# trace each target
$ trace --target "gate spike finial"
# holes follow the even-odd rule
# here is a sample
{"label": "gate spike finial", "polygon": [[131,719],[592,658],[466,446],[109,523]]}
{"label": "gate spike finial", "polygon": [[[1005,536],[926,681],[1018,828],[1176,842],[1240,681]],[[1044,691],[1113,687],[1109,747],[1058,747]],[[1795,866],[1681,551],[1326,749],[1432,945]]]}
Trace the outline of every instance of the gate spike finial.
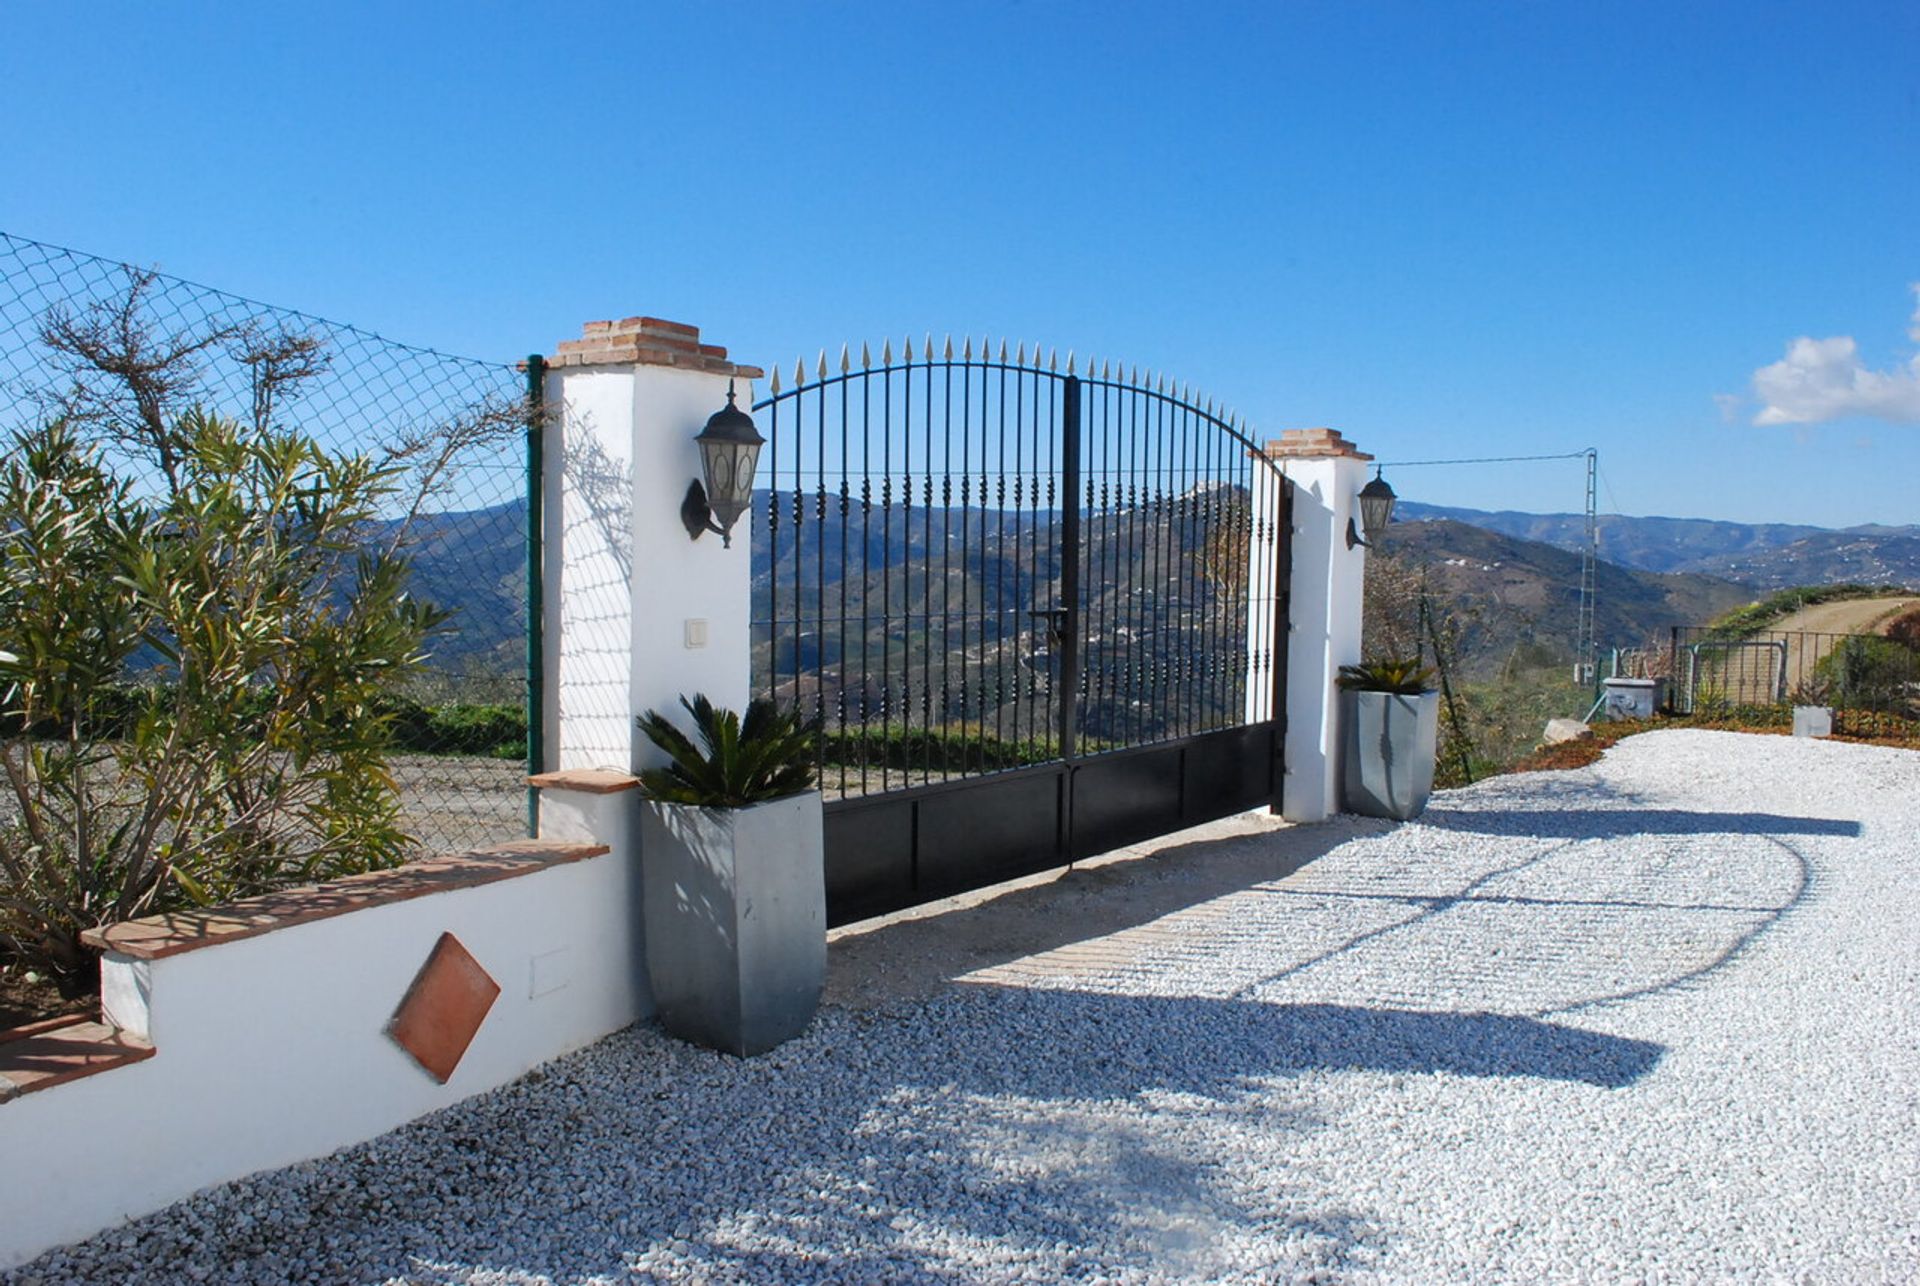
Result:
{"label": "gate spike finial", "polygon": [[950,333],[945,336],[943,354],[943,360],[951,362],[953,356],[953,350]]}
{"label": "gate spike finial", "polygon": [[883,341],[882,364],[885,366],[892,366],[893,360],[890,336]]}
{"label": "gate spike finial", "polygon": [[1007,361],[1007,346],[1003,335],[999,345],[998,360],[1003,366]]}
{"label": "gate spike finial", "polygon": [[914,359],[914,351],[912,347],[912,339],[909,334],[904,341],[904,360],[906,364],[911,365]]}
{"label": "gate spike finial", "polygon": [[806,383],[806,375],[804,359],[796,359],[795,376],[795,387],[798,388],[802,386]]}
{"label": "gate spike finial", "polygon": [[963,361],[971,362],[972,358],[972,348],[970,334],[963,337]]}
{"label": "gate spike finial", "polygon": [[1076,362],[1074,350],[1070,349],[1067,356],[1067,374],[1073,377],[1076,373]]}
{"label": "gate spike finial", "polygon": [[1111,365],[1109,360],[1103,358],[1101,369],[1101,380],[1109,380],[1111,376]]}
{"label": "gate spike finial", "polygon": [[771,381],[771,392],[776,395],[780,393],[782,389],[780,369],[777,363],[772,370]]}
{"label": "gate spike finial", "polygon": [[1131,373],[1130,382],[1135,388],[1140,387],[1140,372],[1136,363],[1132,368]]}
{"label": "gate spike finial", "polygon": [[849,345],[843,342],[842,351],[840,357],[839,370],[844,374],[850,371],[850,352]]}
{"label": "gate spike finial", "polygon": [[1016,352],[1014,364],[1017,366],[1024,366],[1026,362],[1024,344],[1024,340],[1016,342]]}
{"label": "gate spike finial", "polygon": [[819,353],[817,369],[818,374],[818,378],[824,381],[827,377],[828,373],[828,368],[825,350],[823,347]]}
{"label": "gate spike finial", "polygon": [[863,340],[861,363],[863,371],[871,368],[872,363],[869,343]]}
{"label": "gate spike finial", "polygon": [[933,360],[934,348],[930,331],[923,336],[923,360],[929,363]]}
{"label": "gate spike finial", "polygon": [[1049,349],[1048,370],[1057,374],[1059,368],[1058,365],[1058,355],[1057,348]]}

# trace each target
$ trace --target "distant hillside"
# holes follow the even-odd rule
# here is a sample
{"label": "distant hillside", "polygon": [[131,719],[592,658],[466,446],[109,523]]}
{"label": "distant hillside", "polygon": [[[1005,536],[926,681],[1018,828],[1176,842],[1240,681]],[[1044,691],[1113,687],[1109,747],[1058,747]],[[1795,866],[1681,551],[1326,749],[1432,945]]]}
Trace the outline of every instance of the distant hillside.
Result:
{"label": "distant hillside", "polygon": [[[1497,667],[1516,646],[1534,645],[1570,658],[1574,652],[1579,571],[1578,553],[1483,526],[1446,520],[1395,522],[1385,552],[1414,566],[1427,566],[1431,585],[1471,623],[1465,643],[1474,669]],[[524,644],[525,506],[510,504],[482,510],[425,516],[415,523],[415,587],[424,597],[456,611],[451,628],[434,642],[435,669],[517,673]],[[1637,645],[1677,624],[1700,624],[1754,598],[1752,589],[1723,578],[1698,574],[1661,574],[1603,562],[1599,569],[1597,631],[1603,647]],[[961,573],[973,586],[958,597],[989,601],[1000,587],[1018,585],[1021,578],[1003,570],[992,547],[1029,530],[1034,518],[1011,520],[970,510],[981,561]],[[910,533],[895,519],[888,554],[899,577],[904,565],[948,544],[942,522],[935,521],[930,532],[917,518]],[[809,544],[809,581],[835,587],[840,577],[838,518],[829,514],[826,540]],[[1094,522],[1087,533],[1103,565],[1117,566],[1125,559]],[[756,605],[766,594],[767,550],[764,531],[755,531]],[[1048,582],[1059,573],[1054,559],[1044,556],[1026,571]],[[877,524],[866,535],[878,567],[885,535]],[[1162,547],[1164,533],[1140,542],[1140,548]],[[859,560],[860,534],[852,533],[850,557]],[[1407,503],[1399,512],[1412,515],[1431,508]],[[814,562],[821,550],[829,555],[823,568]],[[1920,537],[1892,537],[1920,546]],[[1199,551],[1181,548],[1183,562]]]}
{"label": "distant hillside", "polygon": [[[1599,550],[1601,559],[1640,571],[1704,573],[1761,590],[1845,581],[1920,585],[1920,526],[1870,525],[1841,530],[1791,524],[1745,524],[1707,520],[1606,514],[1599,517]],[[1395,516],[1411,521],[1447,519],[1576,552],[1584,539],[1584,516],[1575,514],[1534,514],[1509,511],[1491,512],[1402,501]]]}
{"label": "distant hillside", "polygon": [[[1469,674],[1484,676],[1499,668],[1516,648],[1532,648],[1571,658],[1576,650],[1580,560],[1577,553],[1448,518],[1394,523],[1384,549],[1388,555],[1411,567],[1423,567],[1435,593],[1467,624],[1461,647]],[[1597,567],[1596,636],[1601,648],[1638,646],[1678,625],[1703,623],[1754,598],[1751,589],[1722,578],[1690,573],[1656,573],[1601,561]]]}

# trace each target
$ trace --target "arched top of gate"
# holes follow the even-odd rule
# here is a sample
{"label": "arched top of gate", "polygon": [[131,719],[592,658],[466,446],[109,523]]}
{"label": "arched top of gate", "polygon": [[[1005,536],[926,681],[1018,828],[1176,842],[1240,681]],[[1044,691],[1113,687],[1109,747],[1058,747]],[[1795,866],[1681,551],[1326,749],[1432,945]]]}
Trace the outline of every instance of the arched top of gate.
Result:
{"label": "arched top of gate", "polygon": [[908,336],[897,358],[890,340],[884,341],[877,361],[865,342],[857,359],[844,343],[832,370],[826,350],[821,349],[810,375],[804,358],[794,362],[791,385],[784,385],[778,364],[770,370],[769,394],[751,405],[754,412],[770,409],[840,385],[890,374],[944,370],[1001,371],[1065,383],[1073,380],[1085,388],[1106,388],[1137,395],[1190,415],[1227,436],[1285,486],[1292,486],[1277,463],[1245,431],[1245,418],[1229,409],[1218,410],[1212,398],[1201,404],[1191,386],[1168,380],[1165,374],[1101,360],[1096,374],[1093,357],[1081,361],[1070,348],[1062,358],[1058,349],[1017,342],[1010,354],[1006,339],[999,341],[997,352],[984,336],[976,354],[971,336],[964,337],[957,356],[951,336],[947,336],[937,356],[931,333],[927,334],[916,357],[914,341]]}

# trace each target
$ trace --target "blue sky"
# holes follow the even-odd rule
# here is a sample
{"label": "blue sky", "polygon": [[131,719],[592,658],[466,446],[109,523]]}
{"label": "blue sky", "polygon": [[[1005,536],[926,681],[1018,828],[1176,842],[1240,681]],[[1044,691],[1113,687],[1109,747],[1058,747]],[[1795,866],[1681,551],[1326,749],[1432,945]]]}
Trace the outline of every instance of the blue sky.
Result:
{"label": "blue sky", "polygon": [[[451,352],[508,360],[574,335],[583,319],[644,313],[693,322],[744,360],[784,364],[847,341],[947,331],[1021,338],[1161,369],[1237,407],[1259,432],[1326,423],[1388,460],[1601,449],[1605,509],[1754,521],[1920,523],[1920,300],[1920,5],[1262,5],[191,5],[11,4],[0,70],[0,229],[139,263]],[[1581,465],[1407,470],[1400,492],[1437,503],[1561,511],[1581,504]]]}

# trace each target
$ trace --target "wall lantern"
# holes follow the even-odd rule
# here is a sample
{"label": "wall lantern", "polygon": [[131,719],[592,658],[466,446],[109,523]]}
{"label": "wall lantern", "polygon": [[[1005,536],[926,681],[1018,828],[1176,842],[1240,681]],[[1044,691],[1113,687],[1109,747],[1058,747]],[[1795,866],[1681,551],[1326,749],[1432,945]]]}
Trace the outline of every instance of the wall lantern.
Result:
{"label": "wall lantern", "polygon": [[703,533],[711,531],[722,536],[724,547],[730,547],[730,529],[751,506],[753,482],[758,456],[765,441],[749,415],[734,406],[735,393],[730,380],[726,407],[712,415],[695,439],[701,451],[704,484],[696,478],[690,485],[681,508],[681,518],[691,539],[697,540]]}
{"label": "wall lantern", "polygon": [[1385,483],[1377,468],[1375,478],[1363,487],[1358,496],[1364,539],[1357,529],[1351,516],[1347,524],[1346,541],[1348,548],[1361,547],[1372,548],[1386,533],[1397,497],[1390,485]]}

